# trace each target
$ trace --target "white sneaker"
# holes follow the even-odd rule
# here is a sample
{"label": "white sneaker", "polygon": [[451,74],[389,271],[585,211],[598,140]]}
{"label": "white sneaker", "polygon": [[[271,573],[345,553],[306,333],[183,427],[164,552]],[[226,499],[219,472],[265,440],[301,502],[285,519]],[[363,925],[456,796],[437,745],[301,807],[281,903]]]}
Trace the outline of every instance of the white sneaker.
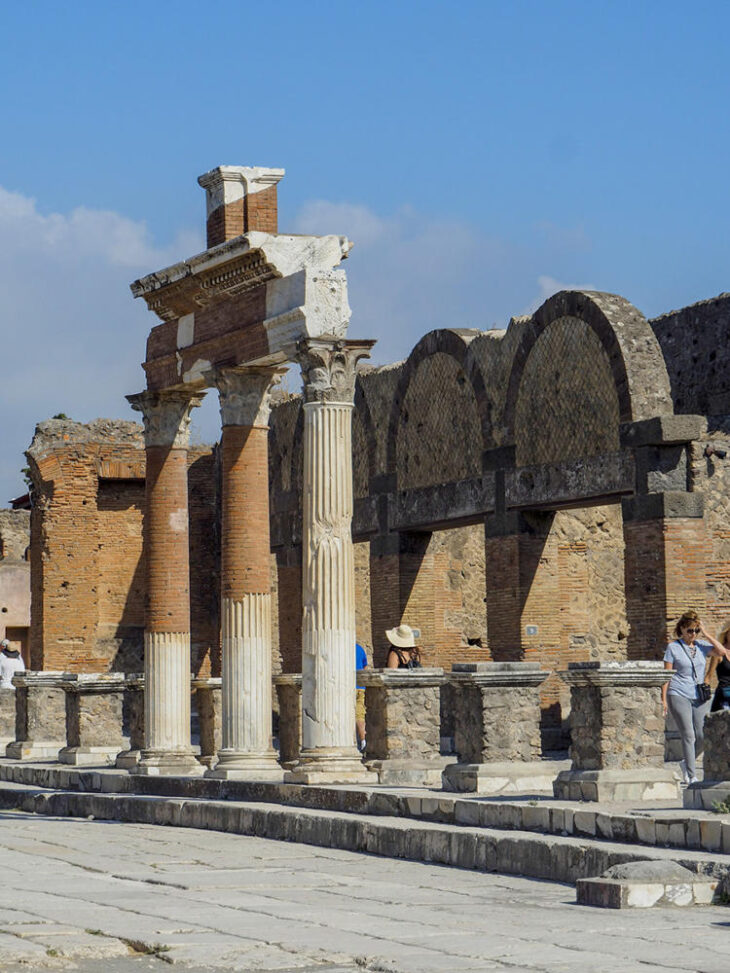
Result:
{"label": "white sneaker", "polygon": [[688,783],[690,785],[695,784],[700,782],[699,778],[695,776],[693,776],[689,778]]}

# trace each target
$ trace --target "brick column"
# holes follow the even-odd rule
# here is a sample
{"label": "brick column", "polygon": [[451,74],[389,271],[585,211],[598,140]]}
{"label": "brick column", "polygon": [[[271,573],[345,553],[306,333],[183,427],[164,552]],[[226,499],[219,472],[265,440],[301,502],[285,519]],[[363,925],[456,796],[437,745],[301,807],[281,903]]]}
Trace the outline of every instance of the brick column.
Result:
{"label": "brick column", "polygon": [[190,622],[187,452],[191,409],[201,404],[202,394],[184,391],[147,392],[127,397],[133,408],[143,413],[146,451],[146,506],[144,524],[147,593],[145,628],[145,746],[135,773],[147,775],[196,773],[203,772],[193,753],[190,742]]}
{"label": "brick column", "polygon": [[272,746],[271,617],[268,452],[268,427],[271,385],[278,380],[283,370],[266,368],[249,369],[220,369],[215,378],[220,397],[222,424],[221,454],[222,470],[221,609],[222,629],[222,745],[216,766],[207,776],[226,779],[280,780],[283,775]]}
{"label": "brick column", "polygon": [[302,749],[298,763],[285,779],[301,783],[331,783],[364,780],[368,776],[355,746],[355,582],[351,527],[353,504],[352,469],[352,414],[357,360],[368,355],[373,342],[358,342],[324,338],[302,340],[297,351],[304,379],[303,579],[302,674]]}

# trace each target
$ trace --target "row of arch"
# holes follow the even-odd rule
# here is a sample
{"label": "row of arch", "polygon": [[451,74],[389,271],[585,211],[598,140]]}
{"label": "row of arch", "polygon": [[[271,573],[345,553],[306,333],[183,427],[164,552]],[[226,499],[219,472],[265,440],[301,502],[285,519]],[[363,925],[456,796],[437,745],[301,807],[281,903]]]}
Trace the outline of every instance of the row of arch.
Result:
{"label": "row of arch", "polygon": [[[555,462],[618,450],[620,424],[673,412],[669,380],[661,349],[645,316],[622,297],[598,292],[563,291],[548,299],[531,317],[513,319],[507,332],[450,329],[435,330],[422,337],[401,367],[363,372],[357,382],[353,431],[353,456],[355,496],[367,496],[371,478],[379,474],[394,478],[391,486],[400,489],[454,481],[482,473],[484,452],[502,447],[514,448],[516,466]],[[297,400],[285,404],[290,413],[272,416],[272,492],[296,489],[301,461],[301,416]]]}

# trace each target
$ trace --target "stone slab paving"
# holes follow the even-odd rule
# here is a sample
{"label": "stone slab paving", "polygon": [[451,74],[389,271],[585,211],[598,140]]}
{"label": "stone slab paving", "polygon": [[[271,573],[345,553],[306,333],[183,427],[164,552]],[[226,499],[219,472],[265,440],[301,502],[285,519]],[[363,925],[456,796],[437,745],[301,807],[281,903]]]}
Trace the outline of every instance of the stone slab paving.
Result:
{"label": "stone slab paving", "polygon": [[575,906],[575,890],[569,886],[206,831],[30,815],[4,811],[0,818],[0,970],[77,970],[81,973],[141,973],[173,966],[182,971],[295,971],[299,973],[452,973],[479,970],[624,973],[660,971],[727,973],[730,909],[718,905],[687,910],[655,909],[648,913],[608,911]]}

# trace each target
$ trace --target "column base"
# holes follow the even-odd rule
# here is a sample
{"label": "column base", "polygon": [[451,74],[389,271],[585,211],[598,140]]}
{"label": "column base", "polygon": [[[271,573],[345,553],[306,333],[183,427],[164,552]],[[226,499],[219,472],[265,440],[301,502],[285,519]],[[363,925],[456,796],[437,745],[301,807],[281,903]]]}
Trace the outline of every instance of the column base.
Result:
{"label": "column base", "polygon": [[714,810],[714,804],[719,803],[727,804],[730,800],[730,780],[722,781],[707,781],[689,785],[684,789],[683,800],[683,807],[700,810]]}
{"label": "column base", "polygon": [[6,757],[10,759],[37,761],[57,760],[59,751],[65,746],[65,741],[12,741],[6,748]]}
{"label": "column base", "polygon": [[114,765],[117,752],[117,747],[90,746],[86,747],[80,746],[78,747],[65,747],[58,752],[57,758],[59,762],[76,766],[105,766]]}
{"label": "column base", "polygon": [[116,757],[115,764],[116,768],[129,770],[137,767],[141,758],[142,751],[138,749],[139,750],[124,750],[118,753]]}
{"label": "column base", "polygon": [[223,750],[218,752],[218,762],[215,767],[204,772],[206,778],[229,780],[242,780],[282,782],[284,773],[276,758],[276,752],[272,750],[264,753],[249,753]]}
{"label": "column base", "polygon": [[312,785],[348,783],[372,784],[376,782],[374,775],[363,763],[358,751],[353,747],[349,748],[317,748],[309,750],[302,750],[298,761],[292,769],[284,774],[284,782]]}
{"label": "column base", "polygon": [[544,792],[552,793],[556,775],[570,770],[570,761],[544,761],[487,762],[478,764],[454,763],[444,769],[442,777],[443,790],[455,792],[468,792],[482,794],[528,794]]}
{"label": "column base", "polygon": [[143,749],[141,753],[140,760],[132,772],[137,775],[146,776],[198,776],[203,774],[205,769],[196,758],[195,754],[191,750],[173,751],[160,751]]}
{"label": "column base", "polygon": [[554,798],[562,800],[597,801],[630,801],[675,800],[681,796],[681,786],[674,774],[673,768],[666,766],[661,768],[647,767],[628,770],[610,769],[580,771],[572,770],[560,772],[553,785]]}
{"label": "column base", "polygon": [[449,758],[436,757],[431,759],[398,759],[394,758],[366,760],[367,769],[377,774],[379,784],[393,786],[416,786],[441,787],[442,773]]}

